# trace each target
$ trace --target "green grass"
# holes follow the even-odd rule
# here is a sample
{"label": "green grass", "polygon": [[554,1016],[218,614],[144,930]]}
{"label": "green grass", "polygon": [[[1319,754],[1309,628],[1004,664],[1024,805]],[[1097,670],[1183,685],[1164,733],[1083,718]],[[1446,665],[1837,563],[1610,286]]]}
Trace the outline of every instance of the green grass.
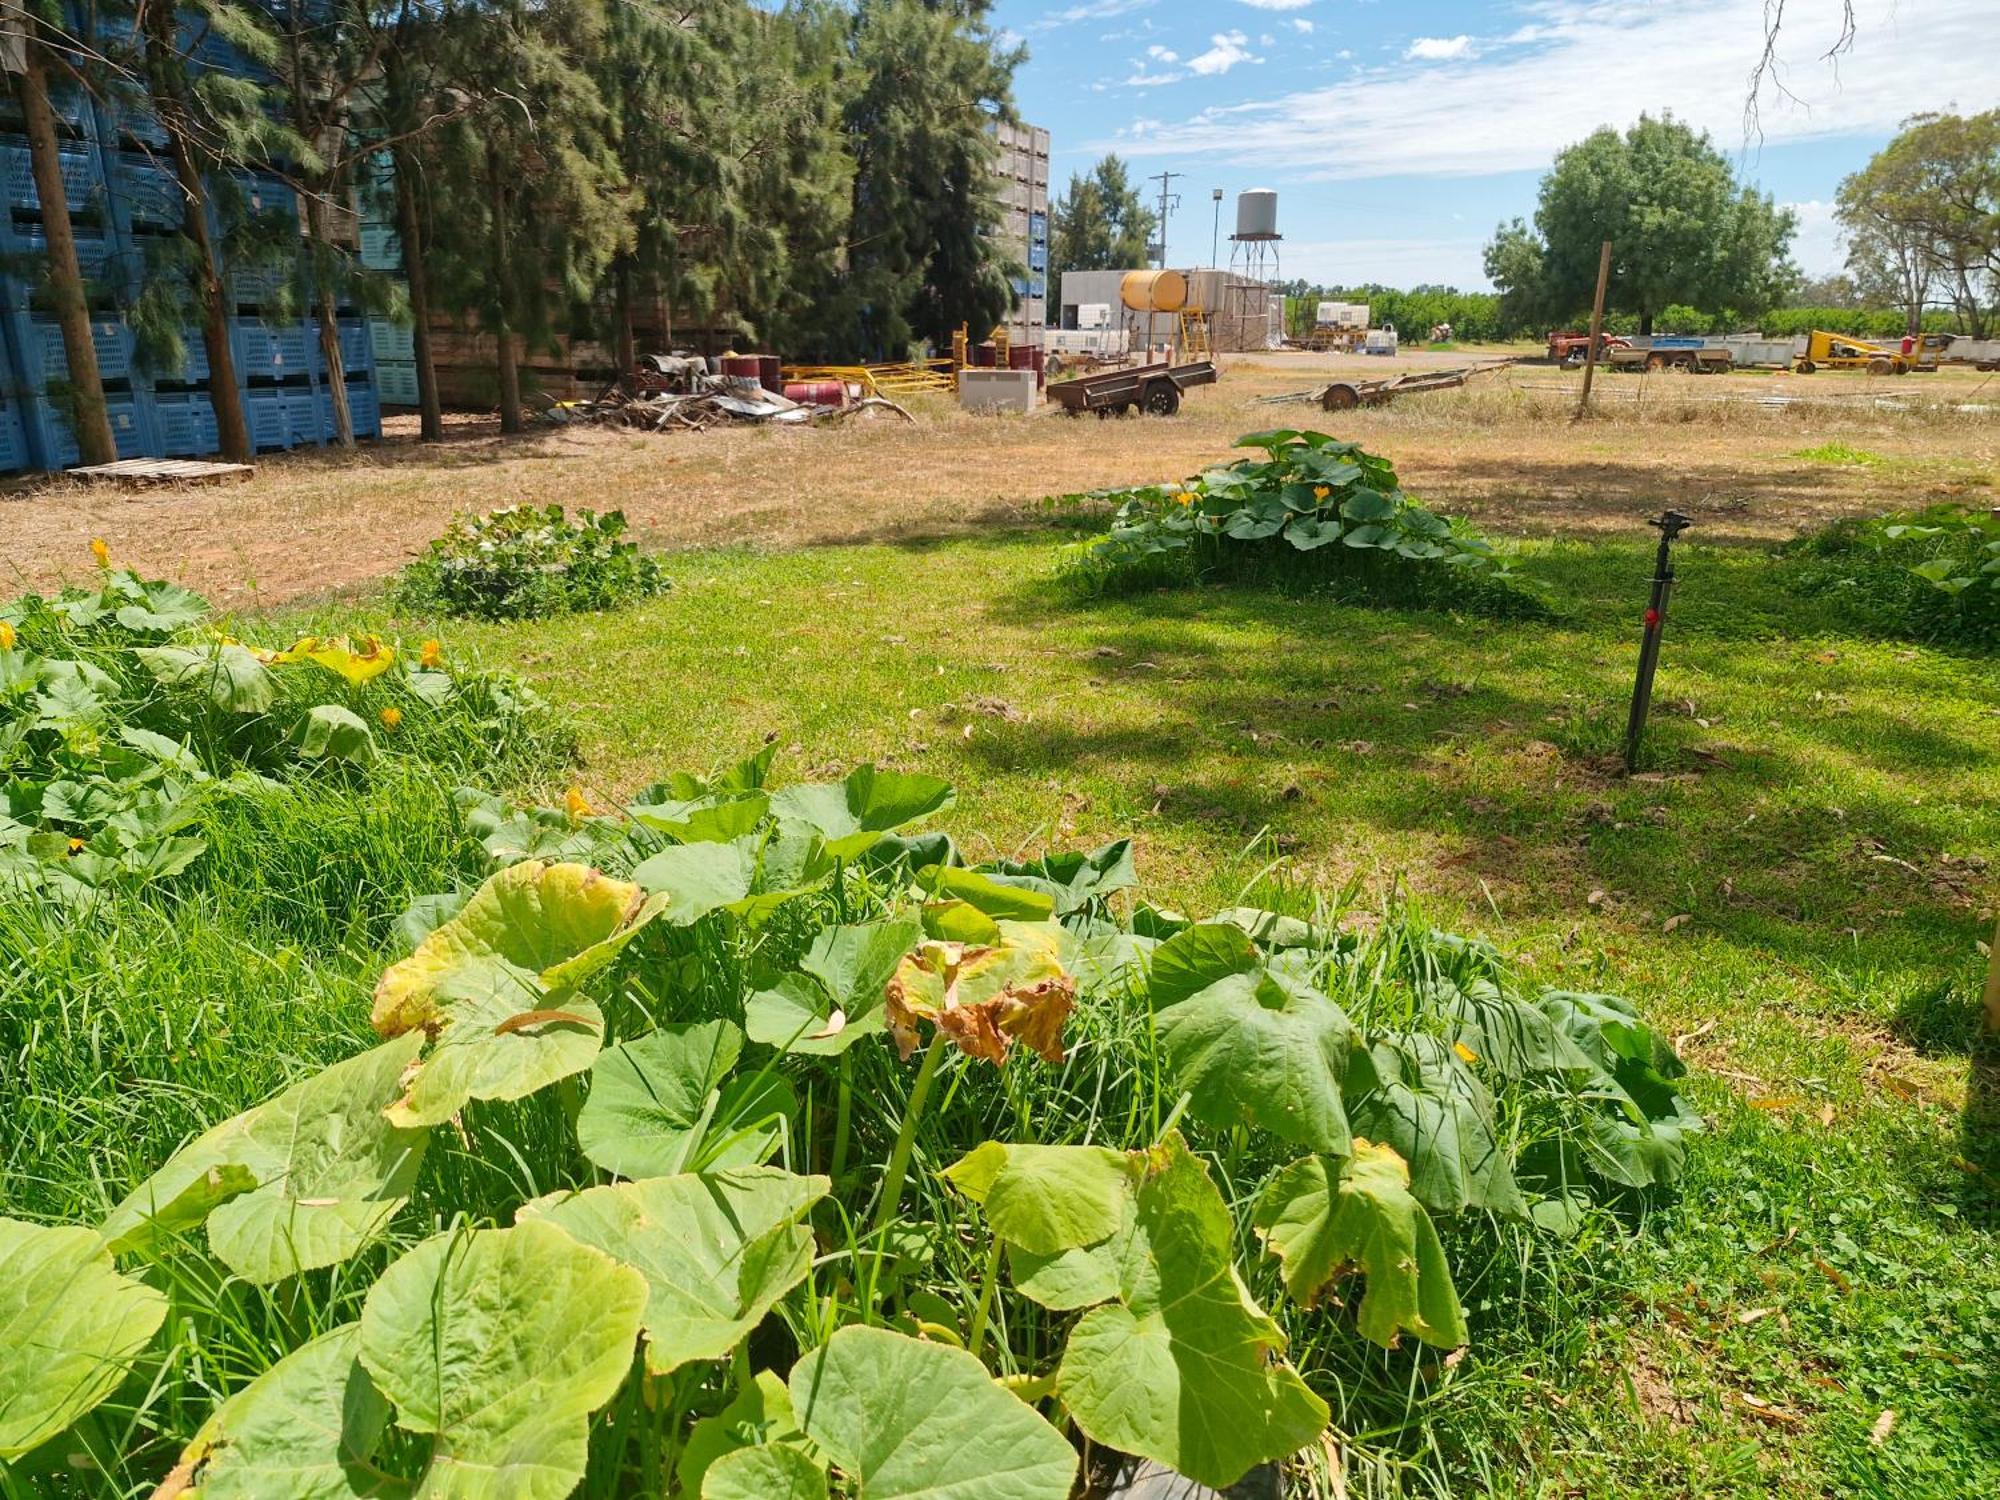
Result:
{"label": "green grass", "polygon": [[[1494,1276],[1474,1351],[1423,1405],[1429,1428],[1371,1438],[1495,1493],[1818,1494],[1830,1489],[1976,1495],[2000,1485],[2000,1448],[1988,1397],[2000,1320],[1990,1088],[1971,1067],[1984,906],[1994,887],[1978,855],[2000,843],[2000,726],[1988,662],[1846,635],[1832,606],[1785,592],[1762,552],[1686,545],[1643,776],[1613,775],[1651,558],[1643,545],[1547,544],[1524,559],[1566,614],[1546,624],[1354,609],[1258,589],[1193,588],[1085,602],[1052,585],[1050,537],[1030,532],[975,543],[676,558],[673,596],[619,615],[446,633],[512,662],[585,723],[586,785],[605,798],[671,766],[708,763],[776,738],[795,777],[874,759],[947,776],[962,790],[949,824],[974,855],[1087,844],[1133,830],[1149,895],[1191,912],[1230,903],[1278,866],[1293,884],[1415,886],[1438,921],[1487,933],[1548,983],[1624,993],[1688,1043],[1698,1104],[1714,1118],[1680,1201],[1658,1205],[1622,1240]],[[1878,1447],[1869,1431],[1888,1408],[1896,1428]]]}
{"label": "green grass", "polygon": [[1831,441],[1812,447],[1796,451],[1788,456],[1822,464],[1858,467],[1879,467],[1888,461],[1880,455],[1839,441]]}

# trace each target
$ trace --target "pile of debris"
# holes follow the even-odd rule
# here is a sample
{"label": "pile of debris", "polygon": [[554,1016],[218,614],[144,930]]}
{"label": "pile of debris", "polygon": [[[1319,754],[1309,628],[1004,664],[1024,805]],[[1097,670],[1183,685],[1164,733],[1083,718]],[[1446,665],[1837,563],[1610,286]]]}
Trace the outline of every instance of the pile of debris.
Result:
{"label": "pile of debris", "polygon": [[796,400],[764,386],[755,376],[713,373],[703,356],[674,354],[643,356],[633,371],[613,382],[593,401],[567,404],[561,414],[569,420],[655,431],[702,430],[721,422],[798,425],[846,420],[858,413],[885,410],[914,423],[911,413],[895,402],[879,396],[852,398],[846,387],[821,381],[802,388],[816,399]]}

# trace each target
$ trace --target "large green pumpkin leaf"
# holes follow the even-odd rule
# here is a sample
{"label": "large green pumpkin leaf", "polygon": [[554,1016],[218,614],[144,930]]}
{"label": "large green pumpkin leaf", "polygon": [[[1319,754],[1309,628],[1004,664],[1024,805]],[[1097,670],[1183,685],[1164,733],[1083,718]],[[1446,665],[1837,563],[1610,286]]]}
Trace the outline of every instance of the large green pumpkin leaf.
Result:
{"label": "large green pumpkin leaf", "polygon": [[1255,1464],[1288,1456],[1316,1437],[1328,1421],[1328,1409],[1279,1355],[1285,1340],[1276,1323],[1256,1305],[1234,1270],[1234,1221],[1203,1166],[1176,1134],[1144,1156],[1144,1169],[1125,1228],[1087,1259],[1116,1278],[1116,1301],[1089,1310],[1070,1335],[1058,1372],[1058,1393],[1080,1427],[1097,1443],[1162,1462],[1192,1480],[1220,1488],[1234,1483]]}
{"label": "large green pumpkin leaf", "polygon": [[828,1489],[825,1472],[798,1448],[781,1445],[741,1448],[721,1456],[708,1468],[700,1492],[701,1500],[826,1500]]}
{"label": "large green pumpkin leaf", "polygon": [[[409,1486],[370,1465],[390,1416],[389,1406],[358,1361],[360,1324],[339,1327],[299,1347],[223,1402],[195,1436],[162,1492],[207,1500],[384,1500],[408,1494]],[[170,1488],[177,1479],[193,1486],[183,1491]]]}
{"label": "large green pumpkin leaf", "polygon": [[995,1383],[979,1360],[962,1351],[877,1328],[848,1326],[796,1362],[790,1380],[793,1402],[805,1431],[870,1500],[1068,1500],[1078,1467],[1076,1452],[1039,1414]]}
{"label": "large green pumpkin leaf", "polygon": [[574,988],[613,960],[626,943],[666,907],[664,900],[646,897],[636,884],[611,879],[584,865],[527,860],[492,875],[454,916],[429,934],[408,958],[386,969],[376,986],[373,1023],[380,1033],[391,1036],[438,1021],[454,1000],[472,996],[515,1002],[513,1013],[535,1009],[545,994]]}
{"label": "large green pumpkin leaf", "polygon": [[422,1038],[413,1035],[390,1041],[300,1082],[264,1103],[217,1125],[177,1153],[112,1211],[101,1231],[116,1250],[157,1249],[206,1221],[211,1249],[232,1271],[250,1282],[265,1283],[347,1259],[382,1231],[412,1192],[428,1139],[424,1131],[400,1128],[383,1115],[399,1093],[401,1076],[417,1055]]}
{"label": "large green pumpkin leaf", "polygon": [[729,842],[752,833],[768,812],[769,798],[759,792],[710,794],[688,799],[663,798],[635,803],[627,807],[627,814],[643,826],[667,835],[679,843]]}
{"label": "large green pumpkin leaf", "polygon": [[492,875],[457,914],[429,933],[409,957],[385,971],[376,988],[373,1025],[391,1037],[421,1026],[434,1039],[428,1054],[410,1078],[405,1096],[390,1107],[390,1119],[403,1126],[435,1125],[452,1116],[470,1099],[517,1099],[588,1067],[601,1046],[602,1017],[595,1006],[574,994],[577,986],[605,967],[666,905],[666,897],[644,895],[636,884],[614,880],[584,866],[528,860]]}
{"label": "large green pumpkin leaf", "polygon": [[[1344,1156],[1351,1139],[1340,1090],[1355,1032],[1347,1016],[1329,997],[1263,960],[1240,929],[1203,924],[1170,938],[1154,954],[1155,1023],[1168,1058],[1197,1118],[1225,1127],[1247,1122],[1314,1151]],[[1161,966],[1168,967],[1170,1004],[1159,1002]],[[1232,972],[1216,974],[1226,957],[1242,965]],[[1195,977],[1215,975],[1203,988],[1188,990]]]}
{"label": "large green pumpkin leaf", "polygon": [[1274,1178],[1259,1199],[1253,1223],[1282,1264],[1287,1294],[1306,1307],[1316,1304],[1343,1275],[1358,1270],[1366,1274],[1366,1287],[1356,1315],[1361,1335],[1385,1347],[1394,1347],[1403,1331],[1437,1347],[1454,1348],[1467,1342],[1463,1314],[1434,1225],[1409,1190],[1408,1166],[1388,1147],[1356,1139],[1353,1156],[1345,1161],[1316,1154],[1292,1163]]}
{"label": "large green pumpkin leaf", "polygon": [[1149,991],[1155,1011],[1175,1005],[1232,976],[1253,970],[1262,960],[1247,931],[1232,923],[1204,922],[1181,928],[1155,950],[1148,976]]}
{"label": "large green pumpkin leaf", "polygon": [[1354,1132],[1392,1147],[1408,1164],[1415,1197],[1433,1212],[1455,1213],[1471,1206],[1514,1216],[1524,1209],[1509,1157],[1502,1143],[1493,1098],[1460,1058],[1442,1040],[1425,1034],[1399,1038],[1384,1038],[1365,1048],[1357,1046],[1350,1057],[1346,1082],[1347,1113]]}
{"label": "large green pumpkin leaf", "polygon": [[822,929],[800,961],[798,973],[783,976],[774,987],[757,992],[746,1003],[745,1026],[751,1041],[809,1055],[836,1055],[863,1037],[879,1034],[886,1028],[884,992],[900,961],[921,938],[923,928],[914,920],[902,919]]}
{"label": "large green pumpkin leaf", "polygon": [[1441,979],[1426,993],[1427,1004],[1454,1024],[1453,1039],[1473,1054],[1480,1068],[1502,1078],[1517,1079],[1540,1073],[1562,1074],[1574,1078],[1591,1076],[1598,1067],[1543,1010],[1498,990],[1489,980],[1479,979],[1463,987]]}
{"label": "large green pumpkin leaf", "polygon": [[586,1156],[608,1171],[631,1180],[688,1171],[690,1151],[717,1133],[736,1135],[718,1155],[707,1156],[705,1166],[759,1165],[777,1149],[791,1102],[789,1087],[774,1074],[729,1080],[741,1052],[743,1033],[732,1024],[721,1020],[669,1025],[598,1055],[591,1068],[591,1091],[576,1119],[578,1143]]}
{"label": "large green pumpkin leaf", "polygon": [[539,1199],[519,1210],[518,1222],[544,1221],[639,1271],[649,1289],[644,1319],[648,1368],[662,1374],[694,1360],[723,1358],[811,1268],[812,1231],[800,1221],[808,1208],[829,1190],[827,1178],[799,1176],[767,1167],[649,1179]]}
{"label": "large green pumpkin leaf", "polygon": [[67,1429],[112,1393],[164,1320],[168,1302],[160,1292],[120,1275],[101,1236],[80,1226],[45,1227],[0,1217],[0,1463],[14,1460]]}
{"label": "large green pumpkin leaf", "polygon": [[1050,897],[1056,917],[1065,917],[1088,907],[1092,902],[1138,884],[1130,838],[1115,841],[1088,852],[1076,851],[1051,854],[1029,863],[1000,859],[981,864],[977,870],[997,881],[1035,891]]}
{"label": "large green pumpkin leaf", "polygon": [[564,1500],[584,1477],[588,1457],[588,1418],[617,1392],[629,1370],[648,1292],[642,1276],[548,1224],[530,1221],[510,1229],[445,1232],[417,1246],[389,1267],[367,1296],[361,1317],[359,1359],[379,1390],[393,1402],[401,1428],[435,1437],[431,1462],[417,1493],[420,1500]]}
{"label": "large green pumpkin leaf", "polygon": [[337,759],[361,765],[372,764],[380,754],[368,724],[349,709],[339,705],[322,704],[311,708],[293,731],[292,742],[301,756],[311,759]]}
{"label": "large green pumpkin leaf", "polygon": [[951,806],[955,796],[950,784],[929,775],[881,770],[872,765],[860,766],[839,783],[794,785],[772,795],[771,810],[783,823],[803,825],[823,836],[828,855],[848,860],[868,849],[882,835]]}
{"label": "large green pumpkin leaf", "polygon": [[220,643],[206,649],[172,646],[140,647],[133,652],[163,686],[193,689],[202,693],[218,708],[229,713],[264,713],[275,701],[275,684],[272,675],[251,651],[236,643]]}
{"label": "large green pumpkin leaf", "polygon": [[1046,1256],[1103,1242],[1117,1232],[1126,1217],[1137,1165],[1127,1154],[1104,1147],[1007,1144],[989,1140],[944,1172],[945,1178],[985,1209],[988,1224],[997,1237],[1032,1254]]}
{"label": "large green pumpkin leaf", "polygon": [[806,1439],[797,1422],[788,1387],[778,1374],[761,1370],[739,1388],[735,1397],[718,1414],[698,1420],[691,1429],[676,1468],[676,1476],[684,1494],[700,1494],[707,1469],[724,1455],[744,1447],[784,1443],[802,1445]]}

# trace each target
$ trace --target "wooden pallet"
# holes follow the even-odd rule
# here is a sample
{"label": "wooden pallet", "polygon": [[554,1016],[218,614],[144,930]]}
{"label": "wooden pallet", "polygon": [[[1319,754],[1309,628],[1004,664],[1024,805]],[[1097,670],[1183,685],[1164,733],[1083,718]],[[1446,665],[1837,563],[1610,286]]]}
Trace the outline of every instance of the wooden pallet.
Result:
{"label": "wooden pallet", "polygon": [[214,484],[232,480],[246,480],[255,472],[252,465],[197,460],[144,458],[118,461],[107,464],[78,467],[66,471],[71,475],[89,481],[131,482],[145,484],[188,483]]}

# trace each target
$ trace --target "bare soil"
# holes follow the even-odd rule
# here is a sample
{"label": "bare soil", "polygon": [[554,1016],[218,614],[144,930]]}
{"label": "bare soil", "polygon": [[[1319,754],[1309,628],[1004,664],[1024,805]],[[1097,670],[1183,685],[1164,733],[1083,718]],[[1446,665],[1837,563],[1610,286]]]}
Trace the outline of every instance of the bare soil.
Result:
{"label": "bare soil", "polygon": [[[1632,533],[1642,515],[1669,502],[1698,516],[1711,539],[1778,540],[1838,516],[1942,499],[1994,504],[2000,475],[2000,387],[1966,371],[1883,382],[1852,375],[1599,375],[1597,416],[1572,423],[1578,377],[1537,362],[1481,377],[1465,390],[1407,397],[1387,407],[1329,415],[1308,404],[1266,405],[1257,398],[1321,384],[1336,370],[1373,378],[1482,356],[1416,353],[1393,360],[1287,355],[1226,357],[1222,383],[1193,393],[1177,418],[969,417],[942,400],[918,404],[916,425],[887,420],[820,430],[744,428],[656,435],[559,425],[503,440],[491,418],[457,416],[440,446],[416,443],[414,417],[390,418],[388,436],[349,455],[313,450],[261,459],[251,481],[224,487],[147,488],[48,478],[0,489],[0,586],[47,588],[88,570],[90,540],[103,537],[119,560],[183,581],[236,608],[355,590],[394,572],[456,513],[522,502],[624,509],[642,543],[659,548],[730,544],[788,547],[933,536],[1035,520],[1043,497],[1183,476],[1225,458],[1240,432],[1281,425],[1335,430],[1394,460],[1407,489],[1500,535]],[[1800,455],[1837,442],[1881,460],[1860,465]]]}

